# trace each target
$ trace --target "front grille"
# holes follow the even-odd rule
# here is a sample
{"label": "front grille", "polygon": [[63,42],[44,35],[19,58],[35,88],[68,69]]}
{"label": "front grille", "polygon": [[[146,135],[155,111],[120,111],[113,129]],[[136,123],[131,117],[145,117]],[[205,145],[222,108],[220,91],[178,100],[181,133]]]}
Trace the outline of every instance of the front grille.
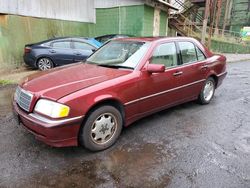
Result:
{"label": "front grille", "polygon": [[15,100],[20,107],[26,111],[29,112],[31,103],[32,101],[33,95],[30,93],[22,89],[18,86],[15,93]]}

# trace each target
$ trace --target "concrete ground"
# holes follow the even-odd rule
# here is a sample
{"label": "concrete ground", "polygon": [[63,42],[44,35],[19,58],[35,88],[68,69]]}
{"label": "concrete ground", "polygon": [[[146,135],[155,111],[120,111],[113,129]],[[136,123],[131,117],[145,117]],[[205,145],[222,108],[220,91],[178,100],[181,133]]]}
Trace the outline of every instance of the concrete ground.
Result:
{"label": "concrete ground", "polygon": [[228,74],[222,86],[217,89],[213,101],[208,105],[203,106],[193,102],[188,103],[160,112],[138,121],[123,131],[117,143],[109,149],[98,153],[90,152],[81,147],[55,148],[50,147],[38,141],[30,134],[20,126],[15,123],[12,116],[10,102],[15,86],[5,86],[0,88],[0,187],[25,187],[29,188],[38,187],[144,187],[162,187],[179,188],[184,187],[225,188],[250,188],[250,61],[236,63],[228,64]]}

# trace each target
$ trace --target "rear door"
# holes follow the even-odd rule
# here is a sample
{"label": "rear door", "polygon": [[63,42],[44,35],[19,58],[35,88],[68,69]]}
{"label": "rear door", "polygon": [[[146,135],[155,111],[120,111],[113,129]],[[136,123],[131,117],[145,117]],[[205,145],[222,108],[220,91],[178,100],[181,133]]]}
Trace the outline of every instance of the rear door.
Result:
{"label": "rear door", "polygon": [[84,60],[92,54],[96,48],[96,47],[93,46],[85,42],[79,41],[73,41],[74,55],[74,61],[76,62]]}
{"label": "rear door", "polygon": [[70,38],[69,40],[62,40],[56,41],[51,44],[52,48],[49,51],[50,57],[52,57],[53,62],[57,65],[64,65],[69,64],[74,62],[74,55],[72,46]]}
{"label": "rear door", "polygon": [[180,57],[180,59],[182,64],[179,68],[179,70],[182,74],[180,78],[181,80],[182,86],[180,90],[183,99],[193,99],[197,97],[198,97],[203,85],[208,71],[208,67],[206,64],[206,58],[202,51],[193,43],[188,41],[181,41],[176,43],[179,51]]}

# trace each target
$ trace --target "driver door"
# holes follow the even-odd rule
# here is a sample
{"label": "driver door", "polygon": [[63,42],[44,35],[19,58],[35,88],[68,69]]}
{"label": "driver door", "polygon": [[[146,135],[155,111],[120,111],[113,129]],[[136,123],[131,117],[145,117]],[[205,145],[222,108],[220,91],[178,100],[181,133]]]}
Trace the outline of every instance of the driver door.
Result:
{"label": "driver door", "polygon": [[140,112],[144,114],[153,112],[176,104],[182,100],[181,95],[178,88],[182,85],[181,79],[182,73],[179,69],[179,60],[177,52],[176,45],[174,42],[166,42],[168,43],[163,43],[156,46],[150,59],[149,63],[158,64],[164,64],[166,68],[165,72],[159,73],[153,73],[151,74],[146,71],[147,70],[143,71],[141,79],[139,83],[139,87],[142,94],[140,99],[141,99],[139,104]]}

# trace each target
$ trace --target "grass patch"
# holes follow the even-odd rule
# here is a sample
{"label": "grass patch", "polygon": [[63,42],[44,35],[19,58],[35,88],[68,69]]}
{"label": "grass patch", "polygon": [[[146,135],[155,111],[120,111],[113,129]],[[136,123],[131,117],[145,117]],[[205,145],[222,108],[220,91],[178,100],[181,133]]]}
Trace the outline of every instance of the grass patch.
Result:
{"label": "grass patch", "polygon": [[14,84],[14,82],[10,80],[0,80],[0,86],[11,85],[9,84]]}

